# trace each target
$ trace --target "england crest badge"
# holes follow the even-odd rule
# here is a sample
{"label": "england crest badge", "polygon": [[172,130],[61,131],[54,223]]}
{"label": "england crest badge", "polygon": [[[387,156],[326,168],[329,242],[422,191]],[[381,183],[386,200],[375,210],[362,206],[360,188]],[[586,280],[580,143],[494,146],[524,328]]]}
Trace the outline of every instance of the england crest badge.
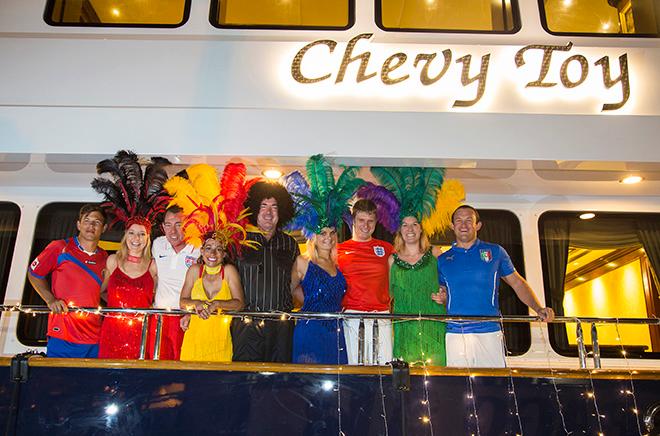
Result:
{"label": "england crest badge", "polygon": [[480,256],[481,260],[485,262],[489,262],[492,261],[492,254],[490,249],[481,249],[480,252]]}
{"label": "england crest badge", "polygon": [[374,245],[373,250],[376,255],[376,256],[381,257],[385,256],[385,250],[383,246],[375,246]]}
{"label": "england crest badge", "polygon": [[196,257],[192,256],[186,256],[185,260],[185,264],[188,268],[193,265],[196,261],[197,260]]}

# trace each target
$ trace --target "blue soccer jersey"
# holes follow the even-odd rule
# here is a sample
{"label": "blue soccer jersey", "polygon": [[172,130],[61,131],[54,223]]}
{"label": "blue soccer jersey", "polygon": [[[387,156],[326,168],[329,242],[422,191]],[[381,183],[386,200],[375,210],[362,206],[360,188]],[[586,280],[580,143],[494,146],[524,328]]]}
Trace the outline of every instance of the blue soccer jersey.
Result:
{"label": "blue soccer jersey", "polygon": [[[478,239],[469,249],[458,248],[454,243],[451,249],[441,255],[438,260],[439,283],[447,288],[448,292],[447,309],[447,315],[500,316],[498,294],[500,279],[516,271],[507,252],[500,245],[483,242]],[[500,330],[499,322],[467,322],[465,323],[447,323],[447,333],[481,333],[494,332]]]}

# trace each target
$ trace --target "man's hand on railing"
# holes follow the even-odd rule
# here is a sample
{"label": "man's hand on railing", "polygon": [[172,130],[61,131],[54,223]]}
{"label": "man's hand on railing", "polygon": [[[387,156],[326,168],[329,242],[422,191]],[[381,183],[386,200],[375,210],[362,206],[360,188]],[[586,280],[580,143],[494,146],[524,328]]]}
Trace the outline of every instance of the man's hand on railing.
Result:
{"label": "man's hand on railing", "polygon": [[536,311],[538,316],[540,320],[546,322],[550,322],[554,320],[555,316],[554,310],[552,308],[548,307],[544,307]]}
{"label": "man's hand on railing", "polygon": [[48,308],[54,313],[56,314],[67,313],[69,308],[63,300],[55,299],[47,303]]}

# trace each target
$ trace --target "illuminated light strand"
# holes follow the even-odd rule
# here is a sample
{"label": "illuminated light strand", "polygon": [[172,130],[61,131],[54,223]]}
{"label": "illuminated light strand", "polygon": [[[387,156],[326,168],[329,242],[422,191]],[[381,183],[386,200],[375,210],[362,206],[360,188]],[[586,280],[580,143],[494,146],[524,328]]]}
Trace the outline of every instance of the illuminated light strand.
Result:
{"label": "illuminated light strand", "polygon": [[601,415],[599,410],[595,388],[592,375],[594,371],[588,370],[587,372],[588,374],[590,386],[591,391],[586,391],[586,400],[591,399],[593,400],[594,408],[596,413],[595,414],[597,421],[599,433],[597,434],[603,434],[602,424],[601,419]]}
{"label": "illuminated light strand", "polygon": [[389,436],[388,425],[387,420],[387,416],[385,404],[385,397],[383,385],[383,376],[380,365],[377,365],[379,373],[379,384],[381,396],[381,400],[382,410],[383,412],[381,416],[383,417],[385,429],[385,436]]}
{"label": "illuminated light strand", "polygon": [[423,391],[424,399],[421,404],[426,406],[426,416],[422,416],[422,422],[429,425],[429,428],[431,436],[434,434],[433,427],[431,411],[430,400],[428,385],[428,371],[427,364],[431,363],[430,359],[424,359],[424,346],[421,334],[422,320],[422,316],[420,312],[417,324],[420,331],[420,339],[419,343],[420,347],[420,351],[422,358],[422,364],[424,373],[423,380]]}
{"label": "illuminated light strand", "polygon": [[[342,367],[339,365],[337,365],[337,401],[338,423],[338,433],[340,436],[344,435],[342,428],[342,421],[341,398],[341,375]],[[336,320],[336,327],[337,359],[337,363],[339,363],[341,354],[341,341],[340,335],[343,333],[340,326],[341,320]]]}
{"label": "illuminated light strand", "polygon": [[[514,379],[513,375],[513,371],[510,367],[509,376],[509,382],[510,390],[509,392],[513,399],[515,414],[518,423],[518,427],[521,434],[524,433],[518,405],[517,396],[515,389]],[[506,355],[508,354],[508,350],[506,345],[506,341],[503,336],[502,341],[504,349],[505,366],[506,364]],[[500,328],[503,335],[504,329],[504,325],[503,318],[500,318]]]}
{"label": "illuminated light strand", "polygon": [[555,398],[557,405],[562,424],[562,428],[567,436],[571,434],[568,429],[566,425],[565,417],[563,411],[564,408],[561,402],[559,394],[559,390],[557,386],[555,374],[555,370],[552,366],[552,362],[550,358],[550,353],[551,347],[546,341],[545,332],[542,324],[538,324],[538,327],[540,334],[542,344],[545,350],[545,354],[547,362],[548,368],[553,376],[550,378],[555,394]]}
{"label": "illuminated light strand", "polygon": [[639,410],[636,399],[634,382],[633,377],[634,372],[631,367],[629,360],[625,352],[623,341],[621,341],[621,335],[619,329],[619,324],[618,319],[615,325],[617,338],[616,338],[620,345],[622,350],[622,354],[627,368],[628,368],[629,374],[630,389],[625,392],[632,397],[634,407],[632,411],[635,416],[635,421],[637,425],[639,435],[642,436],[642,430],[640,422]]}
{"label": "illuminated light strand", "polygon": [[[480,431],[479,422],[476,405],[476,401],[474,393],[473,380],[472,382],[473,376],[471,373],[468,360],[466,339],[464,334],[462,334],[463,350],[466,366],[469,372],[469,376],[467,378],[468,389],[468,393],[467,397],[471,402],[473,412],[470,416],[474,417],[476,428],[476,435],[480,436]],[[463,325],[461,325],[461,329],[463,329]]]}

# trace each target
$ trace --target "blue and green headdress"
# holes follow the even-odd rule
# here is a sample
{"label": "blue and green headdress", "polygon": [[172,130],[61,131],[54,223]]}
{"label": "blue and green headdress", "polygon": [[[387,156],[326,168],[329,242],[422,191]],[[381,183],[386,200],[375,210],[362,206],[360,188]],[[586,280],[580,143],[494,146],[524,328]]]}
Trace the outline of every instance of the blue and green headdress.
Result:
{"label": "blue and green headdress", "polygon": [[438,231],[444,231],[448,226],[451,220],[451,214],[461,203],[465,196],[464,188],[461,183],[455,180],[444,180],[444,168],[396,167],[371,167],[371,171],[375,178],[386,188],[393,193],[400,205],[398,216],[399,224],[404,217],[413,216],[421,223],[425,232],[430,235]]}
{"label": "blue and green headdress", "polygon": [[296,215],[286,227],[291,230],[301,230],[305,237],[310,238],[314,234],[319,234],[324,227],[332,227],[337,228],[341,223],[343,214],[348,208],[348,204],[350,199],[365,181],[357,177],[360,167],[343,167],[342,173],[335,182],[332,167],[325,157],[319,154],[309,158],[306,164],[307,179],[299,171],[295,171],[284,177],[284,185],[294,200]]}

